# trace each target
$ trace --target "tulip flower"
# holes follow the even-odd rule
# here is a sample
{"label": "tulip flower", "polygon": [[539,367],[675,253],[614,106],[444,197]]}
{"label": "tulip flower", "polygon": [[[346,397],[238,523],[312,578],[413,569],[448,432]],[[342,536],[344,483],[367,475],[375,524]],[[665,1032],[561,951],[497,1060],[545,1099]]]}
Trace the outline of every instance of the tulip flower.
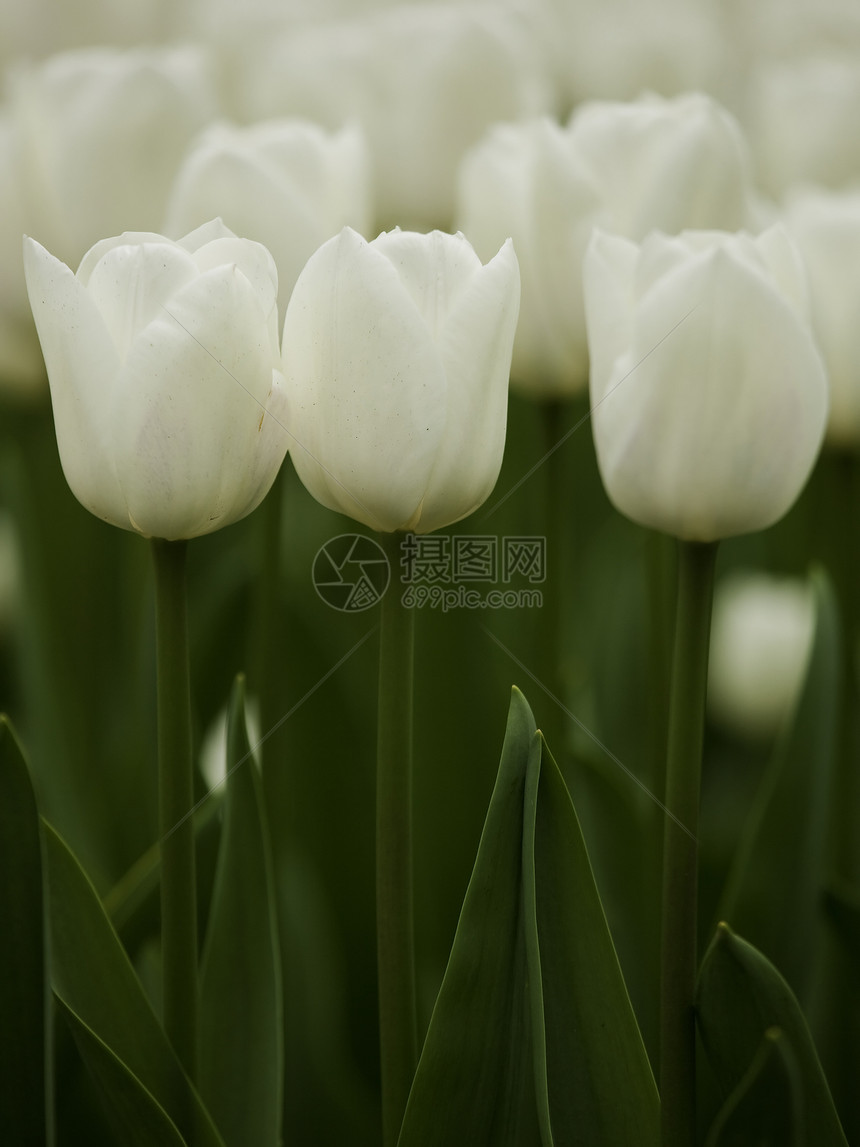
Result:
{"label": "tulip flower", "polygon": [[548,117],[497,126],[464,157],[460,170],[458,224],[482,257],[489,257],[509,235],[516,247],[522,283],[522,299],[513,352],[512,383],[531,393],[544,396],[572,394],[587,387],[588,367],[582,287],[582,259],[601,205],[597,182],[572,145],[571,134]]}
{"label": "tulip flower", "polygon": [[857,332],[857,317],[860,310],[860,194],[856,191],[832,192],[810,189],[791,194],[786,207],[785,224],[804,257],[809,276],[813,327],[827,366],[830,389],[830,413],[827,432],[828,439],[838,446],[856,446],[860,441],[860,343]]}
{"label": "tulip flower", "polygon": [[279,115],[301,115],[333,129],[357,119],[366,133],[371,152],[377,229],[399,225],[424,230],[452,225],[457,167],[464,152],[495,122],[544,113],[552,109],[552,93],[530,29],[511,12],[492,5],[459,6],[426,3],[395,6],[355,18],[296,28],[271,38],[249,57],[249,68],[240,86],[244,100],[237,117],[253,120]]}
{"label": "tulip flower", "polygon": [[766,574],[734,573],[719,584],[715,595],[709,677],[709,705],[716,718],[744,735],[755,738],[773,736],[793,709],[804,680],[814,635],[815,614],[813,598],[808,584],[796,578],[777,578]]}
{"label": "tulip flower", "polygon": [[786,513],[805,483],[822,443],[828,406],[826,370],[810,329],[806,280],[800,254],[780,225],[756,237],[692,231],[673,238],[655,232],[641,245],[597,231],[587,251],[584,268],[586,313],[591,359],[591,395],[594,437],[603,484],[616,507],[635,521],[690,541],[707,542],[768,527]]}
{"label": "tulip flower", "polygon": [[286,451],[277,326],[277,275],[271,256],[260,244],[237,238],[216,220],[176,242],[155,234],[131,233],[101,241],[86,254],[76,274],[32,239],[25,240],[25,268],[29,293],[48,372],[60,458],[69,487],[84,506],[103,520],[146,536],[174,540],[203,535],[245,516],[260,502],[274,480]]}
{"label": "tulip flower", "polygon": [[672,233],[691,228],[739,228],[752,210],[747,149],[737,122],[710,97],[695,93],[670,100],[648,95],[630,103],[594,102],[582,105],[564,128],[547,118],[495,126],[465,157],[460,167],[458,224],[483,258],[496,251],[507,236],[513,237],[522,274],[522,304],[513,353],[512,383],[525,391],[544,398],[567,397],[587,387],[588,365],[582,285],[582,259],[594,224],[637,241],[656,228]]}
{"label": "tulip flower", "polygon": [[21,390],[37,388],[44,377],[28,303],[20,257],[22,232],[31,235],[71,266],[77,266],[87,250],[102,237],[128,231],[150,231],[160,228],[173,178],[188,144],[214,113],[214,97],[204,56],[197,48],[146,50],[91,49],[64,53],[36,65],[19,67],[9,73],[6,107],[0,110],[0,380]]}
{"label": "tulip flower", "polygon": [[165,227],[166,233],[182,235],[217,215],[233,230],[268,247],[278,268],[279,310],[282,319],[295,280],[312,253],[347,224],[364,233],[371,223],[370,161],[363,133],[355,124],[333,133],[305,120],[280,120],[241,128],[219,123],[206,130],[193,145],[179,171],[170,200]]}
{"label": "tulip flower", "polygon": [[739,230],[748,224],[752,208],[750,162],[746,141],[736,119],[718,103],[702,93],[689,93],[668,100],[648,93],[629,103],[592,101],[577,108],[570,120],[571,147],[597,184],[605,215],[602,227],[638,241],[654,229],[671,234],[694,229]]}
{"label": "tulip flower", "polygon": [[499,472],[505,440],[508,376],[519,301],[519,271],[510,241],[484,266],[463,235],[388,232],[369,243],[348,227],[313,254],[298,279],[287,310],[283,338],[283,369],[288,388],[292,457],[299,476],[317,500],[380,531],[410,530],[422,534],[456,522],[476,509],[491,492]]}

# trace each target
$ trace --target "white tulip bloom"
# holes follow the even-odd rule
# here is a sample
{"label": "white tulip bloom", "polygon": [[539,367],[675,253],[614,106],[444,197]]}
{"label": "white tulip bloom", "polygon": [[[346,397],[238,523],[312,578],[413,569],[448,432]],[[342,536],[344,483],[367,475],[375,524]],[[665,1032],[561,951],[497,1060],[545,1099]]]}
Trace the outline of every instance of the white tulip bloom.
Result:
{"label": "white tulip bloom", "polygon": [[674,238],[655,232],[640,246],[621,237],[596,232],[586,253],[584,271],[586,315],[591,357],[591,397],[593,429],[601,477],[613,505],[635,521],[690,541],[708,541],[765,528],[781,518],[804,486],[820,448],[827,419],[828,400],[826,370],[810,330],[806,280],[800,254],[780,225],[755,238],[716,232],[688,232]]}
{"label": "white tulip bloom", "polygon": [[490,258],[509,235],[513,239],[520,268],[522,296],[512,360],[512,384],[536,395],[576,394],[587,387],[588,365],[582,285],[582,259],[602,202],[596,180],[574,150],[571,134],[548,117],[497,126],[465,157],[460,169],[457,224],[483,258]]}
{"label": "white tulip bloom", "polygon": [[381,531],[409,530],[423,534],[456,522],[480,506],[492,490],[500,468],[505,440],[508,376],[519,301],[519,272],[510,241],[484,266],[462,234],[389,232],[369,243],[347,227],[312,256],[298,280],[288,306],[283,335],[283,369],[288,388],[291,455],[301,480],[319,502]]}
{"label": "white tulip bloom", "polygon": [[672,233],[695,228],[738,229],[749,216],[751,197],[748,156],[740,129],[728,112],[704,94],[691,94],[669,100],[649,94],[629,103],[597,101],[580,106],[565,129],[547,118],[497,126],[466,156],[460,167],[458,224],[484,258],[496,250],[508,235],[513,238],[522,275],[522,302],[513,355],[512,382],[525,391],[541,395],[576,393],[587,386],[588,362],[582,289],[582,261],[594,224],[637,241],[656,228]]}
{"label": "white tulip bloom", "polygon": [[860,193],[856,190],[840,192],[807,189],[789,197],[785,218],[786,226],[798,245],[805,260],[809,276],[813,327],[827,366],[830,388],[830,412],[827,435],[834,444],[851,446],[860,444],[860,338],[858,334],[858,315],[860,311]]}
{"label": "white tulip bloom", "polygon": [[709,706],[715,718],[746,736],[759,737],[771,736],[778,731],[794,707],[804,681],[813,640],[815,621],[814,600],[807,583],[793,578],[779,578],[764,574],[731,574],[719,584],[715,595],[709,669]]}
{"label": "white tulip bloom", "polygon": [[19,65],[8,73],[6,106],[0,110],[0,380],[5,387],[36,389],[45,378],[28,305],[21,260],[21,236],[26,232],[71,266],[77,266],[87,250],[103,236],[161,227],[171,183],[188,144],[214,113],[214,96],[205,55],[195,47],[155,50],[90,49],[56,55],[37,65]]}
{"label": "white tulip bloom", "polygon": [[463,154],[494,122],[547,112],[554,96],[545,76],[543,60],[525,24],[509,11],[490,4],[401,4],[351,19],[293,28],[262,46],[248,61],[248,71],[240,85],[245,104],[236,114],[248,120],[299,114],[334,129],[355,120],[364,128],[371,150],[377,227],[449,227],[453,217],[457,166]]}
{"label": "white tulip bloom", "polygon": [[363,133],[355,124],[332,133],[306,120],[278,120],[241,128],[222,123],[211,126],[193,145],[179,171],[170,200],[165,227],[167,234],[182,235],[217,215],[235,232],[264,244],[276,260],[279,285],[279,314],[283,317],[293,285],[312,252],[347,225],[365,234],[371,225],[370,160]]}
{"label": "white tulip bloom", "polygon": [[672,234],[685,230],[714,229],[733,231],[748,226],[752,204],[751,167],[746,140],[735,118],[712,98],[701,93],[690,93],[667,100],[650,93],[630,102],[593,101],[581,105],[570,118],[571,147],[597,183],[605,214],[603,225],[609,230],[639,241],[653,229]]}
{"label": "white tulip bloom", "polygon": [[75,274],[32,239],[25,240],[25,268],[30,299],[48,372],[60,458],[70,489],[87,509],[109,523],[152,537],[177,540],[205,534],[245,516],[262,500],[275,478],[287,448],[277,326],[277,275],[271,255],[259,244],[236,237],[217,220],[176,242],[151,233],[130,233],[95,244]]}

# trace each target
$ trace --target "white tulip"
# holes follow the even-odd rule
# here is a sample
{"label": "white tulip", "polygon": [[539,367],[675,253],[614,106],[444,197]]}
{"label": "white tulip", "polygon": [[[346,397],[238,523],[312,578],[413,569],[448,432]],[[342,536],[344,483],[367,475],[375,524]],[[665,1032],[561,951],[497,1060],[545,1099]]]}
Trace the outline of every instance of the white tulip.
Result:
{"label": "white tulip", "polygon": [[362,131],[354,125],[332,133],[306,120],[270,121],[243,128],[223,124],[213,125],[193,145],[180,170],[171,197],[165,227],[166,233],[181,235],[217,215],[235,232],[262,243],[272,253],[278,270],[280,314],[282,318],[295,280],[312,253],[347,224],[364,234],[371,226],[370,161]]}
{"label": "white tulip", "polygon": [[571,133],[547,118],[497,126],[465,157],[460,169],[458,224],[482,258],[489,258],[509,235],[513,239],[520,268],[522,296],[512,361],[512,384],[537,395],[573,394],[587,387],[588,365],[582,285],[582,260],[601,202],[596,182],[572,145]]}
{"label": "white tulip", "polygon": [[829,440],[840,445],[860,445],[860,336],[857,331],[860,312],[860,195],[859,191],[831,192],[810,189],[791,196],[786,209],[786,225],[803,254],[809,275],[813,324],[818,342],[827,365],[830,388]]}
{"label": "white tulip", "polygon": [[348,227],[314,254],[299,277],[288,306],[283,335],[283,369],[288,385],[291,455],[301,480],[317,500],[378,530],[426,533],[460,520],[481,505],[492,490],[500,468],[505,438],[508,376],[519,301],[519,273],[510,241],[484,266],[462,234],[389,232],[368,243]]}
{"label": "white tulip", "polygon": [[584,275],[586,313],[591,359],[591,400],[597,457],[605,489],[616,507],[635,521],[691,541],[708,541],[765,528],[782,517],[804,486],[818,453],[826,426],[828,401],[826,370],[809,328],[806,279],[800,255],[783,228],[777,225],[755,239],[743,233],[691,232],[673,238],[655,232],[640,245],[597,231],[585,256]]}
{"label": "white tulip", "polygon": [[463,154],[493,122],[548,112],[553,97],[537,49],[523,24],[510,13],[488,3],[459,6],[426,4],[399,5],[358,18],[295,29],[272,39],[249,60],[249,70],[241,85],[246,104],[238,113],[247,120],[282,115],[303,115],[333,129],[356,119],[363,126],[371,149],[377,227],[408,226],[420,229],[449,226],[453,217],[457,166]]}
{"label": "white tulip", "polygon": [[497,126],[465,158],[460,168],[458,224],[484,258],[511,235],[519,258],[523,287],[521,311],[514,348],[512,382],[523,390],[542,395],[571,394],[587,386],[588,362],[582,289],[582,259],[594,224],[636,240],[657,228],[671,233],[694,228],[736,229],[748,218],[751,205],[748,156],[740,129],[729,113],[706,95],[690,94],[671,100],[648,94],[630,103],[595,102],[582,105],[564,129],[547,118]]}
{"label": "white tulip", "polygon": [[271,256],[260,244],[237,238],[216,220],[176,242],[151,233],[131,233],[101,241],[86,254],[76,274],[32,239],[25,240],[25,268],[30,298],[48,372],[60,458],[70,489],[85,507],[103,520],[146,536],[174,540],[203,535],[245,516],[261,501],[274,480],[287,448],[277,326],[277,274]]}
{"label": "white tulip", "polygon": [[39,65],[17,67],[9,77],[7,102],[0,118],[0,380],[19,389],[38,387],[44,376],[28,305],[20,254],[22,233],[30,234],[73,267],[100,237],[132,230],[149,231],[161,228],[170,186],[189,142],[213,114],[214,98],[204,55],[198,49],[180,48],[159,51],[91,49],[54,56]]}
{"label": "white tulip", "polygon": [[779,578],[764,574],[732,574],[718,584],[714,602],[709,673],[709,706],[716,719],[746,736],[763,737],[775,734],[794,708],[805,677],[814,634],[814,602],[808,583],[792,578]]}
{"label": "white tulip", "polygon": [[589,168],[598,186],[605,213],[603,225],[606,229],[639,241],[654,229],[670,234],[697,229],[739,230],[749,223],[751,207],[750,162],[745,138],[735,118],[712,98],[698,92],[667,99],[649,93],[629,103],[596,101],[581,105],[570,119],[571,145],[581,163]]}

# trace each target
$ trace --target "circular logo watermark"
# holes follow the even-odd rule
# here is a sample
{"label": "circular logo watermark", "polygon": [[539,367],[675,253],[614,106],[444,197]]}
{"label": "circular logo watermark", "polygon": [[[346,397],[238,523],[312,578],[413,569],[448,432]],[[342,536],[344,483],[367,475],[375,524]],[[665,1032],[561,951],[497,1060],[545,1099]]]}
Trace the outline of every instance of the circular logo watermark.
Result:
{"label": "circular logo watermark", "polygon": [[343,612],[359,612],[374,606],[386,592],[390,578],[389,564],[383,549],[372,538],[358,534],[346,534],[327,541],[316,554],[312,568],[312,580],[318,596],[331,607]]}

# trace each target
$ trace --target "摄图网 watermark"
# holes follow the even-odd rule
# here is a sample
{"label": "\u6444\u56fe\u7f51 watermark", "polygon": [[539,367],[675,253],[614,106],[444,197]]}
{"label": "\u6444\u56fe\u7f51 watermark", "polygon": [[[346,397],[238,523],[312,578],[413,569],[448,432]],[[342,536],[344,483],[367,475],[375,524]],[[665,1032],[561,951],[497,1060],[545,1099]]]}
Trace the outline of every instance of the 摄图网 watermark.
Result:
{"label": "\u6444\u56fe\u7f51 watermark", "polygon": [[385,552],[373,538],[360,534],[345,534],[329,540],[317,551],[312,568],[312,579],[318,595],[331,607],[343,612],[360,612],[376,604],[387,591],[399,591],[405,608],[458,609],[495,609],[540,608],[543,603],[542,590],[534,588],[546,579],[546,539],[542,536],[450,535],[405,535],[400,548],[400,570],[392,571]]}

